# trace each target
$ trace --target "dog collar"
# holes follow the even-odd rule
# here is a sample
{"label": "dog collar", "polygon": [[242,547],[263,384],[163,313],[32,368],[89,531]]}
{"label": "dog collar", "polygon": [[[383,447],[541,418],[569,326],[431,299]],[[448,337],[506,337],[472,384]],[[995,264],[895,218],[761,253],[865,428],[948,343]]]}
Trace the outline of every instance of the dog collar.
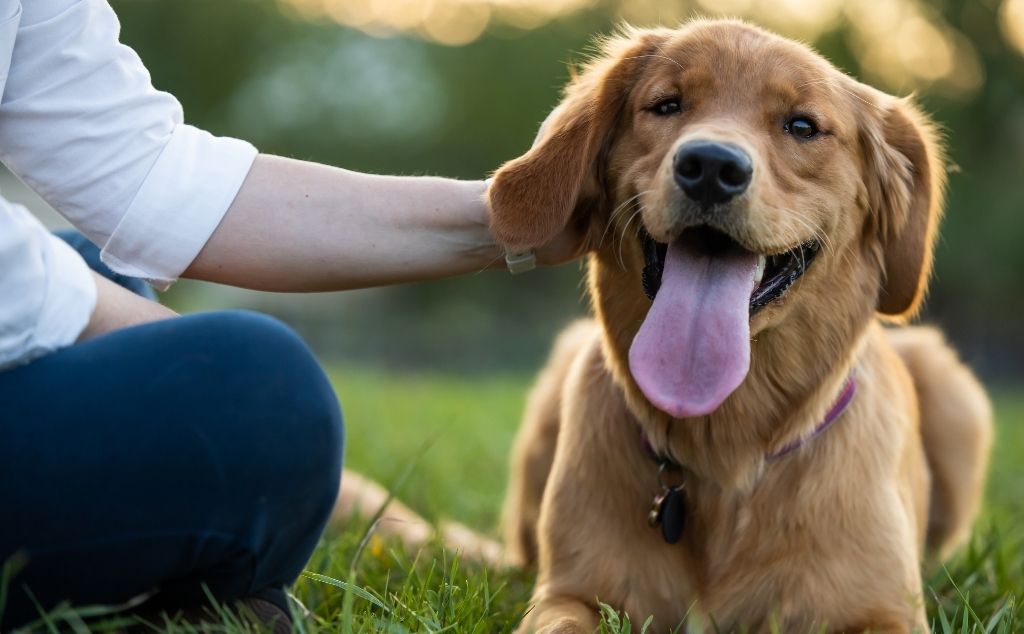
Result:
{"label": "dog collar", "polygon": [[[665,543],[674,544],[681,538],[685,523],[687,512],[685,481],[680,478],[679,484],[671,484],[665,481],[669,472],[682,472],[683,466],[670,457],[659,454],[653,447],[648,437],[641,428],[640,433],[642,445],[648,456],[658,464],[658,483],[660,491],[654,498],[648,516],[649,526],[660,528]],[[843,388],[821,422],[817,424],[810,434],[797,439],[766,455],[764,460],[771,462],[781,458],[799,449],[826,431],[846,411],[856,392],[856,382],[852,372],[846,380]]]}
{"label": "dog collar", "polygon": [[[854,398],[857,387],[853,373],[846,380],[843,388],[821,422],[817,424],[810,434],[791,442],[779,449],[766,455],[765,460],[774,461],[800,448],[824,432],[840,418]],[[675,469],[683,467],[671,457],[659,454],[654,448],[646,434],[640,428],[641,441],[644,452],[660,465],[664,464]]]}
{"label": "dog collar", "polygon": [[798,438],[765,457],[767,461],[774,461],[802,447],[827,430],[845,411],[853,399],[856,392],[856,382],[854,376],[850,373],[841,392],[822,420],[811,433],[802,438]]}

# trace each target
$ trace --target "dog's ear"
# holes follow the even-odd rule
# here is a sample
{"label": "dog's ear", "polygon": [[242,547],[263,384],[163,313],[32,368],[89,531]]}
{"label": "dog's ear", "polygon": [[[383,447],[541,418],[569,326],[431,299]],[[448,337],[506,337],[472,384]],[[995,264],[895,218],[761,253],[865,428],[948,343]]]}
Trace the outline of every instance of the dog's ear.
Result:
{"label": "dog's ear", "polygon": [[877,307],[878,311],[888,316],[904,318],[915,314],[925,293],[932,266],[932,254],[938,226],[943,211],[946,172],[945,157],[936,127],[909,99],[899,99],[885,96],[876,101],[878,106],[862,129],[867,162],[866,179],[868,202],[876,230],[881,242],[884,275]]}
{"label": "dog's ear", "polygon": [[604,43],[600,57],[586,66],[566,89],[563,101],[546,120],[533,147],[525,154],[504,164],[495,174],[489,192],[492,233],[499,242],[513,250],[538,247],[548,242],[567,226],[575,210],[584,203],[582,192],[600,189],[597,179],[599,155],[612,133],[640,71],[665,37],[661,32],[631,30]]}

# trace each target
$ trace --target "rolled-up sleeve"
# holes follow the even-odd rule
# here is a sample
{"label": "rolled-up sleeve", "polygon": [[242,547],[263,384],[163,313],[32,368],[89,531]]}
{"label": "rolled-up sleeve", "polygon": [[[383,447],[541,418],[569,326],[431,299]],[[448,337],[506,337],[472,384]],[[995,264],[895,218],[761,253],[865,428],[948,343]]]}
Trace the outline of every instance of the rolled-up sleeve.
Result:
{"label": "rolled-up sleeve", "polygon": [[216,228],[242,184],[257,153],[253,146],[240,140],[215,136],[184,123],[182,109],[176,98],[153,87],[147,70],[133,50],[119,43],[119,22],[106,0],[32,0],[24,4],[0,109],[0,159],[54,208],[102,248],[102,260],[119,273],[148,279],[159,287],[167,287],[190,265]]}
{"label": "rolled-up sleeve", "polygon": [[96,287],[88,267],[75,250],[46,230],[25,208],[0,198],[0,299],[0,369],[26,362],[74,343],[88,323],[96,303]]}

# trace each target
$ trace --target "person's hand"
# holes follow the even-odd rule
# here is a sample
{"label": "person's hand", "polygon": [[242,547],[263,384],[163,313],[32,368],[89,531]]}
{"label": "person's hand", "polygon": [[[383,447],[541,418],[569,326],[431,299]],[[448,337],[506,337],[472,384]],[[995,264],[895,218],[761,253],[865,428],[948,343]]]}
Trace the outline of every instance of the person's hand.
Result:
{"label": "person's hand", "polygon": [[[554,266],[573,261],[583,255],[583,244],[584,234],[580,227],[571,222],[563,231],[543,246],[534,249],[537,263],[541,265]],[[560,109],[561,104],[551,111],[539,127],[531,147],[535,147],[543,137],[546,130]]]}
{"label": "person's hand", "polygon": [[102,276],[94,272],[93,276],[97,290],[97,301],[90,322],[77,340],[81,342],[120,329],[140,324],[179,316],[175,312],[155,302],[137,295]]}
{"label": "person's hand", "polygon": [[577,259],[583,255],[582,245],[584,235],[574,223],[570,223],[564,230],[551,241],[539,248],[534,249],[538,264],[552,266],[563,264]]}

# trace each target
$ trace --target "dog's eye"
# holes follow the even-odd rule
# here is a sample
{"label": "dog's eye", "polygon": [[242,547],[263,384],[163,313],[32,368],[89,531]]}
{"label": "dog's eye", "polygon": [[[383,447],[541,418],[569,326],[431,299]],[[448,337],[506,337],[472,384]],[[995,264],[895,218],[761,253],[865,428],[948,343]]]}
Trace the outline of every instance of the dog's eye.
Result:
{"label": "dog's eye", "polygon": [[659,116],[670,116],[679,113],[681,110],[680,98],[675,98],[664,99],[652,105],[649,109],[650,111]]}
{"label": "dog's eye", "polygon": [[806,117],[794,117],[785,124],[784,129],[788,133],[802,139],[809,139],[819,135],[819,130],[813,121]]}

